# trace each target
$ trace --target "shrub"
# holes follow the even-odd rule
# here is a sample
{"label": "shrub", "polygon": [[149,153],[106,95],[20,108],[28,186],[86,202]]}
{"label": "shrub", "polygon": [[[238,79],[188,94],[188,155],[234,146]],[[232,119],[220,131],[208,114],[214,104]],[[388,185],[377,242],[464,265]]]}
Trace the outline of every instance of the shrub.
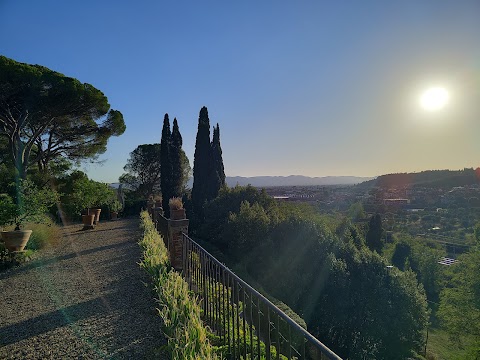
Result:
{"label": "shrub", "polygon": [[201,309],[189,291],[188,286],[179,274],[172,270],[169,263],[168,254],[162,238],[157,232],[147,212],[143,211],[141,215],[141,226],[144,230],[144,234],[140,244],[143,250],[143,257],[140,264],[152,277],[159,304],[159,314],[164,323],[163,330],[168,340],[167,349],[173,359],[199,359],[212,360],[218,358],[207,338],[207,332],[200,318]]}
{"label": "shrub", "polygon": [[61,230],[59,226],[55,224],[52,220],[49,219],[44,222],[46,223],[38,224],[28,224],[27,227],[32,230],[32,234],[26,247],[28,249],[34,250],[38,250],[50,245],[58,244],[61,238]]}
{"label": "shrub", "polygon": [[13,254],[6,249],[3,243],[0,243],[0,271],[5,270],[11,267],[16,266],[29,260],[35,251],[32,250],[28,250],[18,253]]}

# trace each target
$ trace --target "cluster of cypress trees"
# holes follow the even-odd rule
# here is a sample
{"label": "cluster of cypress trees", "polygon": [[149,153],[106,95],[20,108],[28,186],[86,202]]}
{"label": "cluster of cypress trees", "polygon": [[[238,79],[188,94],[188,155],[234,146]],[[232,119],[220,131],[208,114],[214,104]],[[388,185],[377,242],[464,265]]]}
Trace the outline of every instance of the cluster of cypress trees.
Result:
{"label": "cluster of cypress trees", "polygon": [[213,138],[210,142],[210,124],[207,107],[202,107],[199,116],[198,128],[195,147],[193,174],[194,178],[192,193],[192,202],[193,210],[196,220],[203,221],[204,213],[204,204],[209,201],[217,197],[219,191],[225,184],[225,176],[220,139],[220,131],[218,123],[213,129]]}
{"label": "cluster of cypress trees", "polygon": [[170,129],[170,123],[168,114],[165,114],[163,124],[160,148],[161,146],[161,157],[160,161],[161,167],[161,178],[162,206],[166,216],[169,217],[169,208],[168,203],[170,198],[182,196],[183,185],[182,180],[183,180],[182,155],[182,137],[179,130],[177,119],[174,118],[172,132]]}

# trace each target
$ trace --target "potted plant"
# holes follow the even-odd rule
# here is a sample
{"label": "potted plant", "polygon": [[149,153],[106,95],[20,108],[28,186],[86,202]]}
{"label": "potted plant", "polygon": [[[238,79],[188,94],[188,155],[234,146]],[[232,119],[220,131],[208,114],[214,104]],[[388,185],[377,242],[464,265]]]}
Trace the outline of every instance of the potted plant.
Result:
{"label": "potted plant", "polygon": [[100,215],[103,206],[108,206],[111,200],[115,195],[114,190],[109,187],[108,184],[94,181],[90,180],[92,188],[92,192],[95,199],[94,204],[96,206],[90,209],[95,215],[94,223],[97,225],[100,219]]}
{"label": "potted plant", "polygon": [[169,200],[170,215],[170,219],[173,220],[181,220],[186,218],[185,211],[183,207],[183,203],[180,197],[174,197]]}
{"label": "potted plant", "polygon": [[0,199],[0,225],[2,228],[9,225],[15,225],[14,231],[1,231],[1,238],[4,243],[6,248],[10,251],[23,251],[30,237],[32,230],[26,230],[22,229],[25,222],[41,222],[45,220],[45,215],[48,211],[49,207],[55,204],[58,200],[58,193],[47,188],[39,189],[30,180],[21,180],[16,191],[16,202],[8,194],[1,194]]}
{"label": "potted plant", "polygon": [[83,178],[76,181],[73,187],[72,195],[70,201],[70,205],[74,210],[75,214],[81,214],[83,226],[83,230],[89,229],[93,229],[94,227],[95,214],[90,212],[90,207],[94,204],[95,200],[95,196],[93,182],[87,178]]}
{"label": "potted plant", "polygon": [[113,196],[113,190],[106,184],[101,183],[85,178],[80,178],[73,186],[73,193],[70,199],[70,206],[74,208],[74,210],[77,214],[83,212],[82,217],[82,221],[84,225],[84,229],[90,229],[94,228],[94,225],[98,223],[102,205],[106,205]]}
{"label": "potted plant", "polygon": [[113,220],[117,220],[118,218],[118,213],[122,208],[122,204],[116,199],[112,201],[109,206],[110,206],[110,212],[112,221]]}

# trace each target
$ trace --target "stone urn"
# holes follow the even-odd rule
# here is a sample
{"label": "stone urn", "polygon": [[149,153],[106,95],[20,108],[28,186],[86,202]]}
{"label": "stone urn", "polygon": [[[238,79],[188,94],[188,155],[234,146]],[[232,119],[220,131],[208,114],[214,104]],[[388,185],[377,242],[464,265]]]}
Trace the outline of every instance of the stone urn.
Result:
{"label": "stone urn", "polygon": [[98,224],[100,219],[101,208],[92,208],[89,213],[90,213],[94,214],[95,218],[94,220],[94,224]]}
{"label": "stone urn", "polygon": [[16,230],[12,231],[1,231],[1,239],[4,243],[7,250],[11,252],[18,252],[23,251],[32,233],[32,230]]}
{"label": "stone urn", "polygon": [[88,214],[86,215],[82,215],[82,222],[84,226],[83,229],[92,229],[94,228],[95,214]]}

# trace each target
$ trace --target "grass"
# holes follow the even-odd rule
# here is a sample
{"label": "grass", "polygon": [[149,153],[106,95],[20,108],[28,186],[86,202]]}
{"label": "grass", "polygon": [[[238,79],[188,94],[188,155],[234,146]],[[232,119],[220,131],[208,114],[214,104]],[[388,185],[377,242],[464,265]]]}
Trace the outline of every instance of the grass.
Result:
{"label": "grass", "polygon": [[55,245],[59,243],[61,239],[62,235],[61,228],[52,221],[53,220],[47,219],[44,223],[40,224],[26,224],[24,228],[32,230],[32,234],[27,244],[26,249],[34,250],[38,250],[46,247],[51,245]]}

